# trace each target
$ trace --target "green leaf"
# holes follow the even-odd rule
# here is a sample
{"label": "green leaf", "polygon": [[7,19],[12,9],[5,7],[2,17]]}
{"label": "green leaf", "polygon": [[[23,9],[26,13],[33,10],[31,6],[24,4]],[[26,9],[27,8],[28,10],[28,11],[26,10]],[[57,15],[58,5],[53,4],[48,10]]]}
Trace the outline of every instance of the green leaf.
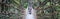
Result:
{"label": "green leaf", "polygon": [[44,2],[46,0],[41,0],[39,1]]}

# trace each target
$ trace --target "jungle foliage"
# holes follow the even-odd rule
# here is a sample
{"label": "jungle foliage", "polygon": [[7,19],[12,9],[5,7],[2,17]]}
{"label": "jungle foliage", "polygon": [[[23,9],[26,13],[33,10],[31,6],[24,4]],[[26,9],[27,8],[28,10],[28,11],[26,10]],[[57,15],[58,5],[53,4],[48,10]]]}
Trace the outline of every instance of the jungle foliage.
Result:
{"label": "jungle foliage", "polygon": [[[22,18],[24,14],[24,10],[27,8],[28,4],[27,0],[0,0],[0,19],[22,19]],[[33,4],[33,7],[36,11],[37,15],[37,19],[60,19],[60,0],[32,0]]]}

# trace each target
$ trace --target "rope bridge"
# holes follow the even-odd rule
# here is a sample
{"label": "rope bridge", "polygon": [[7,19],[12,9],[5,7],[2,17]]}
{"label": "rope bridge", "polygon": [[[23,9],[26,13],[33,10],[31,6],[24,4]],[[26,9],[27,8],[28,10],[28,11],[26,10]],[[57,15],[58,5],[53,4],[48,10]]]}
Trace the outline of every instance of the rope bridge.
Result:
{"label": "rope bridge", "polygon": [[28,4],[25,14],[26,12],[25,19],[35,19],[34,14],[33,16],[34,12],[34,11],[32,7],[33,3],[34,2],[30,2],[33,0],[28,0]]}

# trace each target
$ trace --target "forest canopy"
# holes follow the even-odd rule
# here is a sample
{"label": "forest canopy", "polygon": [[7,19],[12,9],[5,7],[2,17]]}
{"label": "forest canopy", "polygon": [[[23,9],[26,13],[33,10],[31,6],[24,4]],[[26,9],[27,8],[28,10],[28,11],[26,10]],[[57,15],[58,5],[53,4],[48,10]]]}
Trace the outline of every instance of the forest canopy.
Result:
{"label": "forest canopy", "polygon": [[[33,6],[32,4],[33,9],[37,10],[36,11],[37,17],[37,19],[60,19],[60,0],[32,0],[29,2],[32,2]],[[28,6],[28,0],[0,0],[0,19],[22,19],[23,15],[24,15],[24,11]]]}

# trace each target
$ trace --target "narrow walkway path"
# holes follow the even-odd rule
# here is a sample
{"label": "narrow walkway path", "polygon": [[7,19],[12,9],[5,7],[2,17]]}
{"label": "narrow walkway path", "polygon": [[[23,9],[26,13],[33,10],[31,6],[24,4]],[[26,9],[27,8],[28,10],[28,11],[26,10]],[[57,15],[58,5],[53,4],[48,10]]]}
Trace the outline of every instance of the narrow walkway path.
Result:
{"label": "narrow walkway path", "polygon": [[25,19],[35,19],[32,11],[34,10],[31,8],[27,8],[26,11],[26,15]]}

